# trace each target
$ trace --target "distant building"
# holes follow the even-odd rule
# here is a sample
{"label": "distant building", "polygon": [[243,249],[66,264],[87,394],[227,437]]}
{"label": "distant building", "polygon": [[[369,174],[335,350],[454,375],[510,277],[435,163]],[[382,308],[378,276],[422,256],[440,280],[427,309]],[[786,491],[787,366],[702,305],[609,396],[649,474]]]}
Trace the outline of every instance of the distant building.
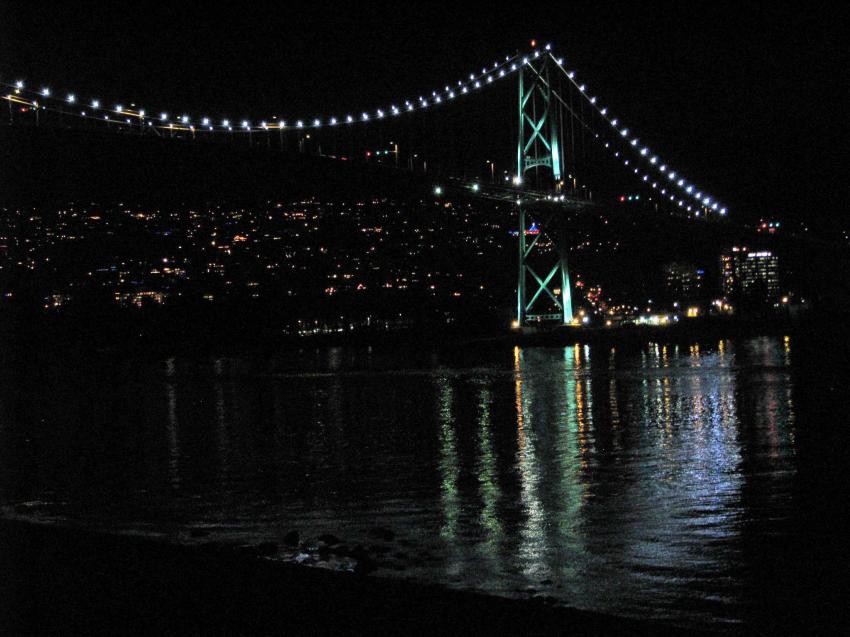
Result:
{"label": "distant building", "polygon": [[779,265],[778,258],[773,252],[767,250],[752,251],[745,247],[733,247],[730,251],[721,255],[721,285],[724,296],[733,306],[754,307],[773,306],[780,297]]}
{"label": "distant building", "polygon": [[673,262],[664,267],[665,283],[668,297],[672,302],[680,304],[700,300],[705,296],[704,281],[705,271],[689,263]]}

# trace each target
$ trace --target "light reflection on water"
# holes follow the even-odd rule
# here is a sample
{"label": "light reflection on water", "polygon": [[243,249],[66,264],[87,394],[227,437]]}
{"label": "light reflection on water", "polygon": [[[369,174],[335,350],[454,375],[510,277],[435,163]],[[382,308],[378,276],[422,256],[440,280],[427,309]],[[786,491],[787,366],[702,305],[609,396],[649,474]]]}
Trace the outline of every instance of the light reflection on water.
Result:
{"label": "light reflection on water", "polygon": [[[109,528],[158,532],[185,542],[188,527],[205,526],[215,539],[279,540],[294,527],[311,536],[330,532],[351,543],[368,542],[365,531],[374,526],[390,527],[404,547],[395,567],[381,569],[385,575],[419,578],[509,595],[533,589],[578,607],[700,624],[734,621],[746,611],[745,574],[755,568],[746,550],[747,525],[754,520],[769,533],[781,533],[791,510],[796,425],[791,340],[767,338],[686,345],[654,344],[623,352],[610,347],[525,348],[405,357],[404,353],[337,348],[263,360],[221,358],[207,362],[171,358],[161,363],[95,364],[81,374],[64,374],[60,362],[50,372],[56,391],[28,402],[25,388],[4,385],[0,494],[7,503],[42,502],[24,510],[35,516],[63,518]],[[9,410],[11,391],[18,395],[17,410]]]}

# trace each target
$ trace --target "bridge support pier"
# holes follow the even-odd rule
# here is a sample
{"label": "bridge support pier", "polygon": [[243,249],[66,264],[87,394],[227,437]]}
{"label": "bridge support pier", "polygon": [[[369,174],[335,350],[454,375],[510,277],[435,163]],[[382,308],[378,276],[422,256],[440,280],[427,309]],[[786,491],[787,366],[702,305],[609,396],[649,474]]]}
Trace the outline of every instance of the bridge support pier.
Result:
{"label": "bridge support pier", "polygon": [[[571,324],[573,319],[571,289],[567,257],[566,231],[562,220],[554,218],[558,213],[551,214],[546,220],[534,218],[523,205],[518,205],[518,243],[519,253],[517,295],[517,326],[522,327],[557,321],[564,325]],[[543,265],[546,269],[540,270],[543,276],[536,270]],[[551,259],[551,252],[555,252],[555,261]]]}

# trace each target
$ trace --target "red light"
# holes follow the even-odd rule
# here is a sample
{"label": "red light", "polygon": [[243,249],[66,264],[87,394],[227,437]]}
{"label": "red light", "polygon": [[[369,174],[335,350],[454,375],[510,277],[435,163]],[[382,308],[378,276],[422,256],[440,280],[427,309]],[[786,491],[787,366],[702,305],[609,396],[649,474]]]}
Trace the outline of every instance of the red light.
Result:
{"label": "red light", "polygon": [[366,151],[366,157],[371,157],[372,153],[371,151]]}
{"label": "red light", "polygon": [[621,202],[625,202],[625,196],[621,195],[619,198],[620,203]]}
{"label": "red light", "polygon": [[532,39],[530,43],[531,45],[531,47],[536,47],[536,39]]}

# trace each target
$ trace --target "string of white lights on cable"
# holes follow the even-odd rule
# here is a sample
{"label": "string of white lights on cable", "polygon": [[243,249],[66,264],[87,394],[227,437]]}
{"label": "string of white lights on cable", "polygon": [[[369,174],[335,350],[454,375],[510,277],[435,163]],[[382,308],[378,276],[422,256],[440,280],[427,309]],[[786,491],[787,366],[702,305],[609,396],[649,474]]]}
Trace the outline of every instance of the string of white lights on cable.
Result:
{"label": "string of white lights on cable", "polygon": [[[607,108],[599,106],[597,97],[591,96],[586,85],[577,83],[574,71],[568,71],[563,67],[563,58],[557,58],[550,52],[551,58],[572,84],[594,109],[645,162],[657,169],[660,174],[686,195],[696,200],[699,208],[710,209],[722,215],[727,215],[727,208],[722,206],[709,195],[690,182],[664,162],[646,146],[641,144],[638,137],[630,135],[631,131],[616,118],[610,115]],[[656,180],[650,181],[653,177],[648,173],[641,173],[639,168],[635,167],[632,171],[644,182],[660,192],[662,196],[668,196],[670,201],[677,203],[679,207],[692,211],[693,206],[687,204],[685,199],[677,198],[675,194],[668,194],[668,190]],[[620,158],[620,152],[609,142],[604,142],[604,147],[612,151],[616,158]],[[631,163],[629,159],[624,159],[623,163],[627,168]]]}
{"label": "string of white lights on cable", "polygon": [[[274,117],[255,123],[247,119],[240,120],[224,118],[216,124],[210,117],[185,114],[173,118],[165,109],[156,116],[132,105],[127,109],[120,103],[110,108],[103,106],[99,99],[80,100],[74,92],[67,93],[64,98],[54,95],[49,88],[29,89],[21,79],[12,83],[0,82],[0,85],[13,90],[3,98],[11,102],[46,110],[58,110],[64,114],[111,123],[134,125],[166,131],[176,131],[224,133],[247,133],[321,128],[326,126],[333,127],[378,121],[454,101],[458,97],[474,93],[519,70],[521,66],[548,54],[562,73],[595,110],[641,159],[654,168],[673,186],[678,187],[683,194],[697,202],[697,216],[701,209],[712,210],[726,216],[728,210],[665,163],[615,118],[588,91],[587,86],[576,81],[574,72],[565,70],[563,58],[555,57],[550,43],[538,49],[532,41],[533,50],[525,55],[517,54],[505,56],[504,60],[469,74],[467,78],[414,100],[408,99],[356,115],[318,117],[290,120]],[[638,167],[632,167],[634,174],[645,183],[682,208],[692,211],[694,207],[674,194],[648,172],[641,172]],[[600,141],[618,160],[621,154],[610,141]],[[63,108],[51,108],[38,100],[50,104],[61,104]],[[80,111],[65,111],[66,106],[79,107]],[[631,167],[631,159],[622,159],[624,166]],[[29,95],[34,98],[27,102],[24,95]]]}
{"label": "string of white lights on cable", "polygon": [[[315,117],[291,120],[274,117],[256,123],[246,119],[223,118],[218,124],[209,117],[184,114],[174,118],[166,111],[160,111],[158,118],[144,109],[126,108],[120,103],[111,108],[103,107],[99,98],[82,102],[73,91],[63,99],[53,95],[49,88],[29,89],[21,79],[12,84],[0,81],[0,85],[13,89],[13,93],[5,96],[6,100],[19,101],[14,98],[23,94],[30,94],[36,99],[31,104],[37,108],[48,108],[43,104],[39,104],[38,99],[50,100],[103,113],[103,117],[93,116],[86,110],[81,110],[78,116],[130,124],[137,123],[164,130],[172,130],[220,132],[259,132],[281,129],[316,129],[326,126],[350,125],[384,119],[389,116],[397,116],[455,100],[459,96],[471,94],[517,71],[519,54],[505,56],[503,61],[469,74],[467,79],[459,80],[453,85],[445,85],[444,89],[432,91],[430,96],[396,102],[389,106],[363,111],[358,115],[349,114],[343,117]],[[537,49],[533,56],[538,59],[541,54]]]}

